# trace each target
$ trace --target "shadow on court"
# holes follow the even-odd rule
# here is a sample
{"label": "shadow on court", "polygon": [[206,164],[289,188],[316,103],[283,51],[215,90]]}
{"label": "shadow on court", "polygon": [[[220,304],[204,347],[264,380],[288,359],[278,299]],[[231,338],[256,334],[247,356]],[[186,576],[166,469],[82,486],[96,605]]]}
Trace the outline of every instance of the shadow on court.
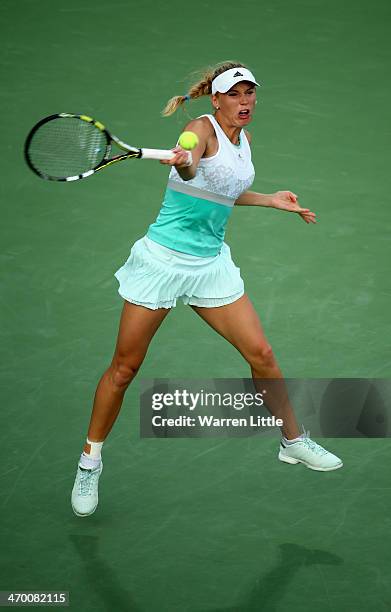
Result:
{"label": "shadow on court", "polygon": [[[234,606],[209,609],[208,612],[253,612],[262,610],[264,612],[277,612],[280,608],[280,602],[294,580],[298,571],[308,566],[321,565],[340,565],[344,563],[342,558],[327,551],[316,549],[309,549],[303,546],[289,543],[280,544],[280,559],[274,568],[258,580],[252,591],[242,603]],[[85,593],[95,593],[107,610],[115,610],[119,612],[143,612],[142,608],[135,604],[130,593],[122,588],[117,579],[115,573],[102,559],[98,549],[100,537],[91,535],[70,535],[69,538],[81,561],[86,580]]]}
{"label": "shadow on court", "polygon": [[116,576],[114,571],[104,562],[99,553],[99,537],[91,535],[78,535],[70,534],[69,538],[77,553],[81,561],[86,580],[85,593],[94,593],[101,601],[108,612],[114,611],[119,612],[143,612],[134,602],[129,592],[123,589]]}
{"label": "shadow on court", "polygon": [[277,612],[280,608],[279,603],[286,592],[298,571],[307,566],[318,565],[339,565],[343,564],[343,558],[326,551],[318,549],[309,549],[303,546],[287,543],[279,545],[280,551],[280,559],[276,566],[272,569],[264,576],[260,578],[247,599],[240,604],[232,607],[216,608],[208,610],[208,612]]}

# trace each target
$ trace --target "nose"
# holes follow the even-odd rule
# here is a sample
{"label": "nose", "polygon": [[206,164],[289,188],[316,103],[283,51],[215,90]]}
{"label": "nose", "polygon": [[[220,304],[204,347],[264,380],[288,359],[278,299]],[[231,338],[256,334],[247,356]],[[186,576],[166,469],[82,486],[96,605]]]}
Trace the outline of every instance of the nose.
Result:
{"label": "nose", "polygon": [[240,105],[247,106],[249,103],[248,97],[246,93],[244,93],[240,95],[240,97],[239,101]]}

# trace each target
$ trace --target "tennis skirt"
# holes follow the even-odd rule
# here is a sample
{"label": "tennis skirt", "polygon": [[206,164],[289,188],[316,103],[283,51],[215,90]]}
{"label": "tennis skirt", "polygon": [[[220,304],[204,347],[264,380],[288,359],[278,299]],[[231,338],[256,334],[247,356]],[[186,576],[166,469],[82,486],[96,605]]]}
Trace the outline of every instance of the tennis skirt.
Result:
{"label": "tennis skirt", "polygon": [[224,242],[218,255],[211,257],[198,257],[176,251],[159,244],[145,236],[134,243],[126,263],[114,274],[119,283],[118,294],[127,301],[154,310],[161,308],[173,308],[179,298],[186,304],[204,307],[218,307],[234,302],[244,294],[244,284],[240,274],[240,270],[232,260],[229,246]]}

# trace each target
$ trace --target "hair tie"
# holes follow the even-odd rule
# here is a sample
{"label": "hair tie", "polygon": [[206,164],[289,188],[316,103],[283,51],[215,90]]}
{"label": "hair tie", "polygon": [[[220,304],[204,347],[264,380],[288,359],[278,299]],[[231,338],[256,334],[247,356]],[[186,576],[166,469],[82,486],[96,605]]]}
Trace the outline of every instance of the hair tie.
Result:
{"label": "hair tie", "polygon": [[185,101],[189,101],[191,98],[189,94],[185,94],[187,95],[182,96],[183,98],[184,103]]}

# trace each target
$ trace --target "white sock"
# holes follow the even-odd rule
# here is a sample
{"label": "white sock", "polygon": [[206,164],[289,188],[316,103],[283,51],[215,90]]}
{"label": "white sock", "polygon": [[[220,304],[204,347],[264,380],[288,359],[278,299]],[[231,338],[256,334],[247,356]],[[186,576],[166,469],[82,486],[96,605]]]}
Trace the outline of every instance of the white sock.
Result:
{"label": "white sock", "polygon": [[287,440],[284,436],[282,437],[285,444],[290,445],[302,440],[303,438],[302,434],[301,436],[298,437],[293,439]]}
{"label": "white sock", "polygon": [[90,441],[87,436],[86,443],[91,446],[90,447],[90,452],[85,454],[87,454],[91,459],[101,459],[101,451],[104,441],[97,442],[91,441]]}
{"label": "white sock", "polygon": [[90,445],[90,451],[91,452],[87,453],[83,451],[80,457],[79,466],[85,469],[93,469],[100,466],[101,460],[101,451],[104,441],[99,442],[95,442],[91,441],[87,438],[86,443]]}

